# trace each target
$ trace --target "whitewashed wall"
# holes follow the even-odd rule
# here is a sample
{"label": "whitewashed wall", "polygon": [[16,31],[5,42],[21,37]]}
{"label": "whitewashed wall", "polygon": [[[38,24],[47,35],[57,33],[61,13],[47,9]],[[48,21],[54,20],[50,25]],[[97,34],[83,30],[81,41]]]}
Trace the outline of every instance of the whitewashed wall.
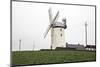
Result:
{"label": "whitewashed wall", "polygon": [[[64,28],[54,28],[53,31],[53,38],[52,36],[53,42],[53,48],[55,49],[57,47],[65,47],[65,35]],[[61,35],[62,33],[62,37]],[[61,29],[63,30],[60,30]]]}

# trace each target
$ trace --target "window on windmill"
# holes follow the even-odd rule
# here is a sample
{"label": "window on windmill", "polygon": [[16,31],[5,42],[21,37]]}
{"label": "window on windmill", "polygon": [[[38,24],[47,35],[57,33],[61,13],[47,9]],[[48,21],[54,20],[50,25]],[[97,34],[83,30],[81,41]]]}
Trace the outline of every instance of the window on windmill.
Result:
{"label": "window on windmill", "polygon": [[61,35],[62,37],[62,34]]}
{"label": "window on windmill", "polygon": [[62,31],[62,29],[59,30]]}

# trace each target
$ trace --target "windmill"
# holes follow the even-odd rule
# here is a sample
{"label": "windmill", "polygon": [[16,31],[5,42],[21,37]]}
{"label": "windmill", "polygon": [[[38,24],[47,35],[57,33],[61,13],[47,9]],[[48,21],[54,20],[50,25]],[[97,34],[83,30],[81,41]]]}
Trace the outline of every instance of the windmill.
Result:
{"label": "windmill", "polygon": [[57,22],[57,20],[59,16],[59,11],[58,11],[53,19],[52,15],[52,11],[50,7],[48,11],[49,15],[49,18],[50,24],[47,29],[45,33],[44,38],[45,38],[49,31],[50,29],[51,31],[51,49],[55,49],[57,47],[65,47],[66,44],[65,39],[64,29],[66,29],[66,19],[65,18],[63,19],[62,20],[63,23],[59,22]]}

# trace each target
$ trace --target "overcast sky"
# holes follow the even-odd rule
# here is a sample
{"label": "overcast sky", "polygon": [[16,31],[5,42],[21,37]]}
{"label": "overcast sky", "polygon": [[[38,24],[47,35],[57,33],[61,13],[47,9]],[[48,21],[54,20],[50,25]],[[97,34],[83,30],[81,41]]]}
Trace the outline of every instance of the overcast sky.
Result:
{"label": "overcast sky", "polygon": [[60,12],[59,15],[58,21],[61,21],[64,16],[67,20],[67,29],[65,29],[65,34],[66,42],[76,44],[80,43],[81,44],[85,45],[85,22],[89,23],[88,24],[88,44],[90,45],[94,45],[95,43],[95,7],[83,6],[67,5],[55,4],[51,4],[35,3],[18,2],[12,2],[12,49],[14,50],[18,50],[19,44],[19,39],[23,40],[22,41],[21,48],[23,50],[31,50],[33,49],[33,45],[35,45],[35,49],[46,49],[50,48],[50,42],[51,44],[50,38],[50,34],[51,34],[49,30],[49,32],[45,39],[44,38],[44,33],[46,30],[50,22],[49,21],[48,9],[51,7],[52,8],[53,16],[54,17],[58,10]]}

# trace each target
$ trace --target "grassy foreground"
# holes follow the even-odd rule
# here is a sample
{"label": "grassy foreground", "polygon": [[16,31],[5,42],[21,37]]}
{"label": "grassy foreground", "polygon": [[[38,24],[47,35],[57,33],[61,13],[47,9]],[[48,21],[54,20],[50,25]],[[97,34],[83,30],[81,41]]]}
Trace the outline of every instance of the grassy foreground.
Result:
{"label": "grassy foreground", "polygon": [[44,64],[59,63],[67,63],[72,62],[70,63],[75,62],[80,62],[91,61],[95,61],[96,59],[96,52],[86,51],[24,51],[18,52],[20,51],[16,51],[12,52],[12,65],[27,65],[31,64],[35,65],[40,64]]}

